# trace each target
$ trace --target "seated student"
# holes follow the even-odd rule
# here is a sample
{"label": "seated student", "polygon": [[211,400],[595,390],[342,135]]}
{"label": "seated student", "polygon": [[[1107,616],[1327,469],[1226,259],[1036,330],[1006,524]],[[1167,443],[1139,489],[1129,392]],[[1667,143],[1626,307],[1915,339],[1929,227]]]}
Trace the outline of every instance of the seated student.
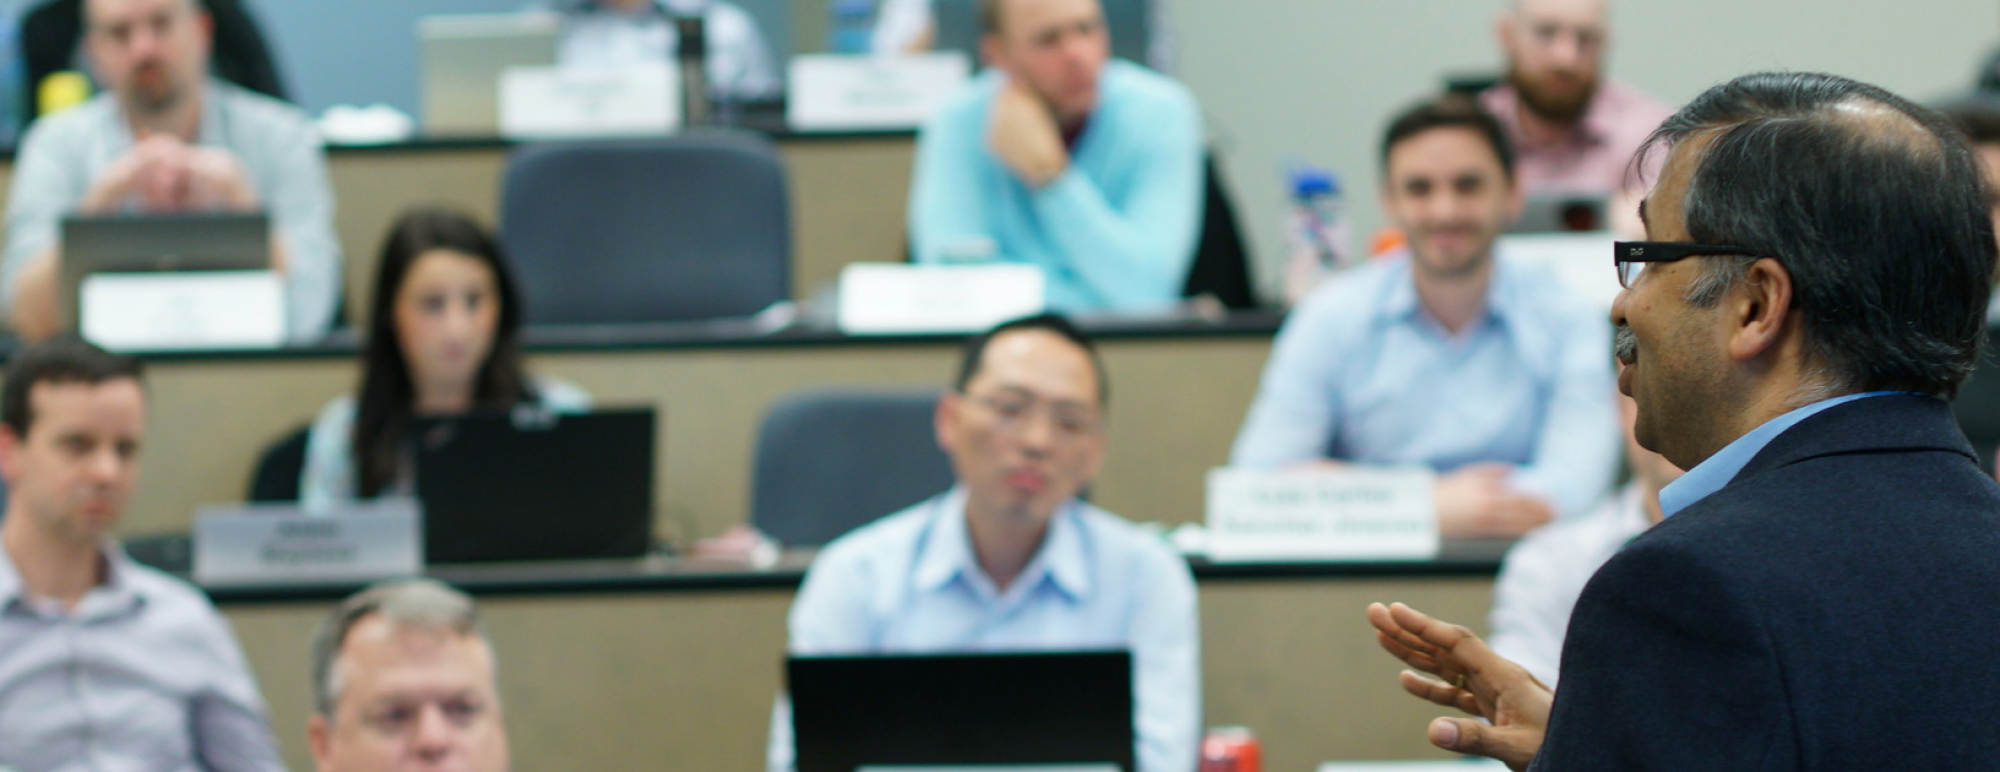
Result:
{"label": "seated student", "polygon": [[70,337],[11,351],[0,397],[0,472],[10,485],[0,526],[0,768],[22,772],[74,772],[78,770],[209,770],[213,772],[268,772],[284,768],[267,723],[264,702],[230,625],[201,591],[172,576],[132,561],[113,535],[134,491],[145,440],[146,396],[139,362]]}
{"label": "seated student", "polygon": [[333,319],[342,271],[340,249],[332,228],[333,199],[319,137],[310,118],[295,107],[207,76],[214,24],[197,0],[88,0],[84,4],[85,50],[106,91],[75,108],[37,120],[18,146],[6,207],[5,247],[0,252],[0,300],[16,333],[25,340],[41,340],[61,331],[66,321],[60,289],[61,225],[64,215],[181,214],[264,211],[272,224],[271,265],[284,278],[288,340],[299,344],[320,339]]}
{"label": "seated student", "polygon": [[1202,209],[1202,122],[1195,99],[1182,84],[1131,62],[1110,59],[1108,34],[1099,0],[980,0],[981,55],[992,67],[936,112],[919,131],[908,215],[911,242],[916,262],[948,262],[988,250],[993,259],[1036,266],[1047,275],[1046,298],[1050,308],[1062,311],[1147,311],[1169,307],[1178,300],[1194,256]]}
{"label": "seated student", "polygon": [[[1136,746],[1139,772],[1186,772],[1195,766],[1201,704],[1195,591],[1186,563],[1159,538],[1076,497],[1100,467],[1108,383],[1091,342],[1062,317],[1046,315],[1007,322],[968,342],[955,386],[938,403],[935,421],[938,441],[949,456],[958,482],[953,489],[845,535],[828,545],[814,561],[789,615],[789,650],[796,654],[841,654],[1124,649],[1132,651]],[[773,721],[769,769],[788,769],[795,759],[789,711],[782,700]]]}
{"label": "seated student", "polygon": [[733,100],[766,99],[778,96],[782,84],[769,46],[755,19],[739,5],[721,0],[564,0],[553,5],[564,14],[564,26],[558,49],[558,60],[563,66],[614,67],[635,63],[674,61],[679,48],[676,17],[701,16],[706,49],[705,63],[711,96]]}
{"label": "seated student", "polygon": [[493,652],[471,597],[431,579],[404,579],[381,582],[349,597],[329,614],[315,634],[312,647],[313,711],[307,726],[308,743],[317,772],[378,772],[402,769],[449,769],[470,772],[506,772],[510,761]]}
{"label": "seated student", "polygon": [[1683,472],[1658,454],[1639,446],[1633,433],[1638,403],[1621,395],[1618,399],[1623,424],[1626,458],[1632,481],[1587,516],[1556,522],[1527,534],[1508,553],[1496,581],[1489,642],[1496,653],[1518,663],[1551,688],[1557,688],[1559,658],[1573,608],[1592,575],[1626,543],[1663,519],[1659,490],[1680,477]]}
{"label": "seated student", "polygon": [[1383,210],[1409,238],[1408,253],[1342,274],[1322,284],[1291,313],[1277,336],[1254,403],[1232,450],[1232,465],[1253,468],[1354,465],[1423,465],[1437,471],[1434,496],[1441,534],[1447,537],[1515,537],[1554,517],[1581,514],[1607,490],[1615,472],[1617,443],[1608,323],[1548,275],[1496,248],[1499,234],[1520,209],[1521,197],[1512,151],[1497,120],[1465,98],[1444,97],[1417,104],[1392,120],[1381,146]]}
{"label": "seated student", "polygon": [[463,214],[443,209],[418,209],[405,213],[393,226],[378,263],[359,397],[337,397],[322,410],[310,429],[300,491],[302,503],[310,509],[349,499],[414,492],[402,439],[413,418],[509,408],[525,401],[560,411],[588,410],[588,396],[575,386],[552,380],[531,378],[524,372],[519,338],[523,303],[496,241],[480,224]]}

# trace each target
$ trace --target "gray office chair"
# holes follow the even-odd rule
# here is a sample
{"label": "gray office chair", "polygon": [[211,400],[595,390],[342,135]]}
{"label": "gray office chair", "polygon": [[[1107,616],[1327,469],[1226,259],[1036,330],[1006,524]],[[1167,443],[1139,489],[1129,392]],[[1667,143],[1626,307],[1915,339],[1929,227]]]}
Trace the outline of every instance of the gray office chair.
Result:
{"label": "gray office chair", "polygon": [[740,132],[700,131],[665,138],[631,141],[528,144],[512,153],[504,173],[500,222],[502,243],[531,301],[525,320],[530,324],[609,324],[691,320],[752,315],[788,296],[791,253],[787,181],[773,145],[760,137]]}
{"label": "gray office chair", "polygon": [[935,442],[932,418],[939,392],[810,390],[787,395],[767,410],[758,439],[753,472],[752,525],[787,546],[818,546],[881,516],[909,506],[948,489],[955,480],[948,459]]}

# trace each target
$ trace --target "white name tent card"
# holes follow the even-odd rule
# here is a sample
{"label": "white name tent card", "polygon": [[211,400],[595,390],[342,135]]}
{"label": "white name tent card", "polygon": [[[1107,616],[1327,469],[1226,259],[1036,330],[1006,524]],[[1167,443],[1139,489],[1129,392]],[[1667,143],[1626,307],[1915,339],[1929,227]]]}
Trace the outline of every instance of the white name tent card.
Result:
{"label": "white name tent card", "polygon": [[657,62],[618,68],[540,66],[510,67],[503,71],[499,87],[500,134],[510,139],[537,139],[664,135],[678,128],[682,120],[678,69],[673,63]]}
{"label": "white name tent card", "polygon": [[876,334],[943,331],[960,332],[981,330],[1008,319],[1034,314],[1045,308],[1045,277],[1039,268],[1026,264],[1000,263],[957,265],[913,265],[897,263],[849,263],[840,276],[837,324],[845,333]]}
{"label": "white name tent card", "polygon": [[1212,469],[1207,476],[1208,555],[1214,561],[1428,560],[1436,557],[1440,544],[1432,495],[1435,474],[1425,468],[1357,468],[1272,471],[1223,468]]}
{"label": "white name tent card", "polygon": [[198,510],[194,528],[193,575],[199,584],[285,583],[368,580],[418,574],[422,566],[423,544],[421,506],[414,498],[386,498],[346,505],[339,513],[327,515],[308,514],[294,505],[255,504],[209,505]]}
{"label": "white name tent card", "polygon": [[961,89],[971,73],[970,58],[962,52],[940,52],[894,56],[811,54],[795,56],[789,63],[787,122],[794,129],[819,130],[898,129],[919,126],[949,97]]}
{"label": "white name tent card", "polygon": [[283,280],[272,270],[111,273],[91,273],[79,284],[79,327],[83,337],[111,350],[239,349],[276,347],[283,343],[285,328]]}

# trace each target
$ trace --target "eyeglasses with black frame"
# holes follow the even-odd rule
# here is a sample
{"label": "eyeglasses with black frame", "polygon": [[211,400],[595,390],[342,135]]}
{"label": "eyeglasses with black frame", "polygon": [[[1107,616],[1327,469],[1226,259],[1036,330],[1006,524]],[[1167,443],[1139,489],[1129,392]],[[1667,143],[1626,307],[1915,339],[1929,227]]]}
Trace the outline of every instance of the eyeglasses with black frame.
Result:
{"label": "eyeglasses with black frame", "polygon": [[1752,255],[1756,252],[1744,246],[1675,242],[1645,241],[1615,241],[1614,246],[1614,264],[1622,287],[1629,289],[1640,274],[1646,263],[1671,262],[1695,256],[1710,255]]}

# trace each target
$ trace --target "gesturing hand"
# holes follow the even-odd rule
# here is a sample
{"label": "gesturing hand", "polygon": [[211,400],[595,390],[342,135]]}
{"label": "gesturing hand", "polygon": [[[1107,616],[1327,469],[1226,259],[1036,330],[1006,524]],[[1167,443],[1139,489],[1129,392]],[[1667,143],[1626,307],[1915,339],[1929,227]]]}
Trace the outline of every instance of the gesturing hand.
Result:
{"label": "gesturing hand", "polygon": [[1467,628],[1442,622],[1402,604],[1373,603],[1367,607],[1367,617],[1377,631],[1378,642],[1389,653],[1415,669],[1438,677],[1432,678],[1407,669],[1399,675],[1399,684],[1409,693],[1442,706],[1454,708],[1486,719],[1491,725],[1470,719],[1443,717],[1431,721],[1427,738],[1434,744],[1451,751],[1494,758],[1517,770],[1524,770],[1542,744],[1554,693],[1517,664],[1498,655]]}

